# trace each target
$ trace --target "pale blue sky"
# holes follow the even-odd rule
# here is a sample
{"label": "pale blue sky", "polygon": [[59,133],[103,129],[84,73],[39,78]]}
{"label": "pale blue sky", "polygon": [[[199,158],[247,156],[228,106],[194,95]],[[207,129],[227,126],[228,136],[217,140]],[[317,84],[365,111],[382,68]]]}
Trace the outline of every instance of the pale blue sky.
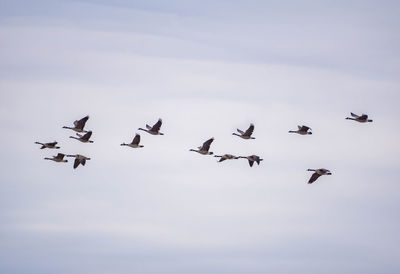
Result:
{"label": "pale blue sky", "polygon": [[[0,147],[0,273],[326,273],[399,273],[399,206],[400,156],[398,117],[399,88],[400,6],[396,1],[145,1],[0,1]],[[64,153],[81,153],[92,158],[86,166],[73,170],[71,163],[60,164],[42,160],[59,151],[40,149],[33,141],[58,141]],[[251,169],[244,160],[219,163],[213,158],[189,152],[210,137],[216,137],[211,149],[216,154],[259,155],[265,160]],[[131,140],[139,128],[162,117],[164,122],[162,129],[166,136],[152,136],[141,132],[144,149],[136,150],[118,145]],[[86,127],[93,130],[94,144],[83,144],[67,137],[73,133],[61,128],[86,115],[91,115]],[[306,169],[328,167],[334,175],[322,177],[312,186],[306,183],[311,174]],[[245,129],[251,121],[255,124],[254,140],[242,140],[230,134],[237,128]],[[351,112],[370,114],[375,123],[361,124],[343,119]],[[312,137],[287,134],[299,124],[309,125],[313,130]]]}

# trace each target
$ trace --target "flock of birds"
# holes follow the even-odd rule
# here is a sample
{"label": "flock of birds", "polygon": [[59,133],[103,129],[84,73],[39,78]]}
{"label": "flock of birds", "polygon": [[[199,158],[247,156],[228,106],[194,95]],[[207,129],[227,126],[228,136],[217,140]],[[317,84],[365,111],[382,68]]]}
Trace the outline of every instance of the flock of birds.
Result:
{"label": "flock of birds", "polygon": [[[89,115],[79,120],[74,121],[74,127],[63,126],[64,129],[69,129],[75,131],[77,137],[71,136],[69,137],[84,143],[94,143],[90,139],[92,135],[92,131],[87,131],[84,129],[85,125],[89,118]],[[56,162],[69,162],[63,157],[71,157],[75,158],[73,168],[75,169],[80,165],[85,165],[87,160],[90,160],[90,158],[80,154],[70,155],[59,153],[51,158],[46,157],[45,160],[50,160]],[[258,165],[264,160],[257,155],[243,156],[237,156],[230,154],[224,154],[222,155],[214,155],[214,157],[220,158],[218,162],[221,162],[226,160],[243,159],[247,159],[251,168],[255,161]],[[138,130],[144,131],[152,135],[165,135],[160,132],[162,124],[162,119],[160,119],[152,126],[146,124],[146,128],[138,128]],[[204,155],[213,155],[213,152],[210,151],[210,147],[215,138],[210,138],[196,149],[191,149],[189,150]],[[317,180],[321,175],[331,175],[330,170],[323,168],[317,169],[307,169],[307,171],[314,171],[307,184],[311,184]],[[237,133],[231,133],[234,135],[247,140],[256,138],[252,136],[254,129],[254,124],[250,124],[249,128],[245,132],[237,128]],[[369,119],[367,114],[357,115],[351,112],[351,117],[346,117],[347,120],[353,120],[361,123],[372,122],[373,120]],[[140,145],[140,136],[137,132],[131,143],[122,143],[121,146],[127,146],[133,148],[141,148],[145,146]],[[304,125],[298,126],[298,130],[292,130],[288,132],[303,135],[311,135],[312,133],[311,128]],[[47,143],[35,142],[35,144],[41,145],[41,149],[49,148],[50,149],[60,149],[57,142],[51,142]]]}

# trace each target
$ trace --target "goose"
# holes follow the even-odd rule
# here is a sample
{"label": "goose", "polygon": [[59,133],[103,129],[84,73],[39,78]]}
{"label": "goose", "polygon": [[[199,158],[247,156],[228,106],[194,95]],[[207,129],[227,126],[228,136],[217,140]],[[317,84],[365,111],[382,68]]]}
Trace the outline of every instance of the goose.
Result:
{"label": "goose", "polygon": [[255,139],[255,137],[251,137],[252,134],[254,130],[254,124],[251,123],[248,129],[244,132],[242,130],[238,129],[236,130],[241,134],[233,133],[231,134],[234,135],[235,135],[240,137],[244,139]]}
{"label": "goose", "polygon": [[69,161],[65,160],[64,159],[65,154],[61,153],[59,153],[55,156],[52,157],[54,158],[43,158],[46,160],[51,160],[57,162],[67,162]]}
{"label": "goose", "polygon": [[75,169],[80,165],[78,164],[82,164],[84,166],[86,164],[86,160],[91,160],[91,159],[85,156],[78,154],[74,155],[65,155],[68,157],[73,157],[75,158],[73,168]]}
{"label": "goose", "polygon": [[163,133],[159,132],[160,128],[162,124],[162,119],[160,118],[152,127],[147,124],[146,123],[146,128],[148,129],[138,128],[138,130],[146,131],[150,134],[155,135],[164,135]]}
{"label": "goose", "polygon": [[296,131],[289,131],[289,133],[296,133],[302,135],[310,135],[313,133],[310,131],[308,131],[312,129],[306,126],[305,125],[301,126],[298,125],[298,130]]}
{"label": "goose", "polygon": [[345,119],[352,120],[362,123],[369,122],[373,122],[373,120],[369,119],[368,120],[368,115],[364,114],[363,114],[360,116],[355,114],[351,112],[351,116],[354,118],[349,117],[345,117],[347,118]]}
{"label": "goose", "polygon": [[204,142],[202,146],[198,147],[198,150],[192,149],[189,150],[192,151],[197,152],[203,155],[212,155],[213,153],[214,152],[209,152],[209,149],[211,144],[214,140],[214,138],[212,138]]}
{"label": "goose", "polygon": [[221,159],[217,162],[221,162],[226,160],[239,159],[239,158],[240,157],[229,154],[225,154],[223,155],[216,155],[213,157],[218,157]]}
{"label": "goose", "polygon": [[252,167],[255,161],[258,165],[259,165],[261,161],[262,161],[264,160],[259,157],[260,156],[255,155],[252,155],[248,156],[241,156],[237,157],[240,158],[247,159],[249,163],[250,167]]}
{"label": "goose", "polygon": [[308,184],[312,184],[314,182],[322,175],[330,175],[332,174],[329,170],[324,168],[319,168],[321,169],[307,169],[307,171],[314,171],[314,172],[310,178],[308,182]]}
{"label": "goose", "polygon": [[84,143],[93,143],[93,141],[91,140],[89,140],[92,134],[92,131],[89,131],[83,135],[77,133],[77,135],[79,138],[72,136],[69,137],[80,141]]}
{"label": "goose", "polygon": [[63,126],[63,128],[68,129],[74,130],[76,132],[83,132],[85,133],[89,131],[84,130],[85,123],[86,123],[89,118],[89,116],[87,116],[79,120],[74,121],[74,127],[71,127]]}
{"label": "goose", "polygon": [[35,143],[36,144],[38,144],[42,145],[40,149],[48,148],[51,149],[59,149],[60,147],[55,145],[57,145],[57,142],[46,143],[36,142]]}
{"label": "goose", "polygon": [[131,143],[127,144],[126,143],[122,143],[121,146],[128,146],[132,148],[139,148],[144,147],[143,145],[139,145],[140,141],[140,135],[138,134],[137,133]]}

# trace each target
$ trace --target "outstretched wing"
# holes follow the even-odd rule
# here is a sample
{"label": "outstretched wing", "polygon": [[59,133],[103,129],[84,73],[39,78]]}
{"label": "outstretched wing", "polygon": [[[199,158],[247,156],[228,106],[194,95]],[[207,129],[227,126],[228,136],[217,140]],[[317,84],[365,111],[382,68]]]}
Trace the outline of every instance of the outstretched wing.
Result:
{"label": "outstretched wing", "polygon": [[47,143],[48,146],[52,147],[57,145],[57,142],[50,142],[52,143]]}
{"label": "outstretched wing", "polygon": [[363,114],[358,118],[362,120],[367,120],[368,119],[368,115],[364,114]]}
{"label": "outstretched wing", "polygon": [[87,116],[79,120],[75,121],[74,120],[74,124],[75,128],[82,130],[83,130],[83,129],[85,125],[85,124],[89,118],[89,116]]}
{"label": "outstretched wing", "polygon": [[138,145],[140,142],[140,135],[138,134],[136,134],[132,142],[133,145]]}
{"label": "outstretched wing", "polygon": [[310,128],[306,126],[303,125],[303,126],[299,128],[300,131],[307,132]]}
{"label": "outstretched wing", "polygon": [[92,134],[92,131],[90,131],[88,132],[81,137],[81,139],[88,141],[90,138]]}
{"label": "outstretched wing", "polygon": [[213,142],[214,138],[212,138],[204,142],[200,150],[204,151],[208,151],[212,142]]}
{"label": "outstretched wing", "polygon": [[250,167],[252,167],[254,163],[254,161],[252,160],[248,160]]}
{"label": "outstretched wing", "polygon": [[56,156],[53,158],[58,159],[63,160],[63,159],[65,155],[65,154],[62,153],[58,153],[57,156]]}
{"label": "outstretched wing", "polygon": [[242,130],[238,129],[237,130],[242,136],[244,133]]}
{"label": "outstretched wing", "polygon": [[355,118],[358,118],[359,116],[351,112],[351,116]]}
{"label": "outstretched wing", "polygon": [[74,168],[75,169],[79,166],[80,162],[81,161],[77,158],[75,158],[74,163],[73,169]]}
{"label": "outstretched wing", "polygon": [[162,119],[160,119],[157,121],[158,122],[154,124],[151,130],[154,131],[158,132],[159,131],[162,124]]}
{"label": "outstretched wing", "polygon": [[243,135],[245,136],[249,136],[249,138],[252,134],[254,130],[254,125],[252,124],[251,123],[249,127]]}
{"label": "outstretched wing", "polygon": [[310,179],[309,178],[308,184],[311,184],[317,180],[321,175],[315,172],[314,174],[313,172],[313,174]]}

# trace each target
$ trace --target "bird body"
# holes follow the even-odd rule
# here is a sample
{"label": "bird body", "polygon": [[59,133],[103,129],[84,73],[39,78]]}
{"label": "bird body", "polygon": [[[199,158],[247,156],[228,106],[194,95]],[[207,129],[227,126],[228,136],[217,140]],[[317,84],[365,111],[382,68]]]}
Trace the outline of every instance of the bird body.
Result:
{"label": "bird body", "polygon": [[198,147],[198,150],[192,149],[189,150],[192,151],[197,152],[203,155],[212,155],[213,153],[214,152],[209,152],[210,146],[211,144],[214,140],[214,138],[212,138],[204,142],[202,146]]}
{"label": "bird body", "polygon": [[308,182],[308,184],[311,184],[317,180],[320,176],[325,175],[330,175],[332,174],[329,170],[324,168],[319,168],[321,169],[307,169],[307,171],[314,171],[314,172],[310,178]]}
{"label": "bird body", "polygon": [[78,133],[77,132],[78,139],[77,137],[71,136],[69,137],[77,140],[78,140],[84,143],[93,143],[93,141],[91,140],[89,140],[92,134],[92,131],[88,131],[88,132],[83,135],[82,135]]}
{"label": "bird body", "polygon": [[146,129],[140,128],[137,129],[140,130],[141,130],[153,135],[165,135],[162,133],[158,131],[160,130],[162,123],[162,119],[160,118],[152,127],[147,124],[146,125]]}
{"label": "bird body", "polygon": [[226,160],[239,159],[239,158],[240,157],[229,154],[225,154],[223,155],[216,155],[213,157],[218,157],[221,159],[217,162],[221,162]]}
{"label": "bird body", "polygon": [[310,131],[308,131],[312,129],[308,127],[303,125],[304,126],[298,126],[298,130],[294,131],[289,131],[289,133],[296,133],[302,135],[310,135],[313,133]]}
{"label": "bird body", "polygon": [[55,156],[52,157],[54,158],[43,158],[46,160],[51,160],[57,162],[67,162],[69,161],[65,160],[64,159],[65,154],[61,153],[59,153]]}
{"label": "bird body", "polygon": [[252,155],[248,156],[241,156],[237,157],[240,158],[247,159],[249,163],[250,167],[252,167],[255,161],[258,165],[259,165],[261,161],[262,161],[264,160],[259,157],[260,156],[255,155]]}
{"label": "bird body", "polygon": [[240,133],[239,134],[235,133],[233,133],[231,134],[239,137],[240,137],[244,139],[254,139],[256,138],[251,136],[254,130],[254,124],[250,124],[249,128],[248,128],[245,132],[239,129],[236,130]]}
{"label": "bird body", "polygon": [[138,134],[137,133],[131,143],[127,144],[126,143],[122,143],[121,146],[128,146],[132,148],[140,148],[144,147],[143,145],[139,145],[140,141],[140,135]]}
{"label": "bird body", "polygon": [[367,114],[363,114],[360,116],[355,114],[351,112],[351,116],[353,117],[346,117],[346,119],[351,120],[352,120],[362,123],[369,122],[373,122],[373,120],[369,119],[368,120],[368,116]]}
{"label": "bird body", "polygon": [[91,160],[89,159],[91,158],[78,154],[74,155],[65,155],[68,157],[73,157],[75,158],[74,163],[74,164],[73,168],[76,169],[79,165],[80,164],[85,165],[87,160]]}
{"label": "bird body", "polygon": [[57,142],[46,143],[36,142],[35,143],[36,144],[38,144],[42,145],[40,149],[48,148],[51,149],[59,149],[60,147],[55,145],[57,145]]}
{"label": "bird body", "polygon": [[85,125],[87,121],[89,118],[89,116],[87,116],[79,120],[74,121],[74,127],[71,127],[63,126],[63,128],[68,129],[74,130],[76,132],[83,132],[85,133],[89,131],[84,130]]}

